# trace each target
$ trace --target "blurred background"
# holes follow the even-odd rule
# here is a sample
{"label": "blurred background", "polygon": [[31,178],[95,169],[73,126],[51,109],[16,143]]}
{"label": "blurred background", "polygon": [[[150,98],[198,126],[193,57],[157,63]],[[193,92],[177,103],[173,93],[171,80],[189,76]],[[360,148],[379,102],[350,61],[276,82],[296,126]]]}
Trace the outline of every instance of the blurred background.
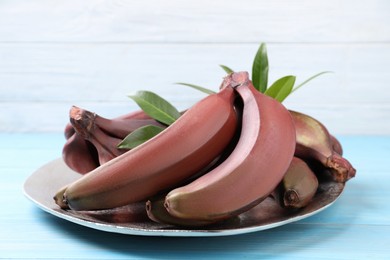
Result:
{"label": "blurred background", "polygon": [[175,0],[165,1],[78,1],[74,0],[62,1],[12,1],[0,0],[0,132],[62,132],[68,120],[68,111],[73,104],[107,117],[114,117],[138,109],[137,105],[127,96],[139,90],[149,90],[157,93],[181,109],[187,108],[205,95],[199,92],[173,83],[187,82],[217,90],[225,74],[218,64],[224,64],[234,69],[251,71],[252,61],[261,41],[267,44],[270,68],[269,83],[285,75],[296,75],[298,84],[320,71],[333,71],[313,80],[285,100],[284,104],[289,108],[309,114],[319,119],[336,135],[379,135],[390,134],[390,0],[338,0],[316,1],[305,0],[289,1],[285,0],[267,1],[246,0],[186,1]]}

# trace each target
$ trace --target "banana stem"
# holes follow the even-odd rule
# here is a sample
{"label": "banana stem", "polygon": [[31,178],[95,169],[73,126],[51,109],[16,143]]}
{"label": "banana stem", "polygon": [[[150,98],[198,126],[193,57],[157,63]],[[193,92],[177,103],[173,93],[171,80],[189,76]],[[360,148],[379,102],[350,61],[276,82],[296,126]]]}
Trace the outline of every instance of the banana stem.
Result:
{"label": "banana stem", "polygon": [[69,114],[70,118],[70,121],[76,131],[77,132],[87,140],[91,139],[91,131],[94,129],[95,125],[95,114],[75,106],[72,106],[72,107]]}
{"label": "banana stem", "polygon": [[299,194],[298,194],[296,190],[292,189],[288,189],[290,190],[286,190],[284,194],[283,200],[286,207],[292,207],[300,202]]}
{"label": "banana stem", "polygon": [[354,177],[355,177],[356,173],[356,169],[351,165],[349,161],[342,157],[338,154],[335,151],[332,156],[328,157],[326,162],[326,166],[330,168],[332,175],[333,179],[339,182],[345,182]]}

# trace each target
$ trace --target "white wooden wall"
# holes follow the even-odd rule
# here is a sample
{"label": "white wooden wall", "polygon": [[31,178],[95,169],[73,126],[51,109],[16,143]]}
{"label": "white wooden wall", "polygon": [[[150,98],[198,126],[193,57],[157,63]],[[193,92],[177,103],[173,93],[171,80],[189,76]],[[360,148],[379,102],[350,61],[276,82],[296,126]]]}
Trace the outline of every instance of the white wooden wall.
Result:
{"label": "white wooden wall", "polygon": [[138,108],[126,95],[139,90],[151,90],[161,95],[180,108],[186,108],[204,96],[200,92],[173,84],[179,81],[197,84],[216,89],[225,75],[218,65],[225,64],[236,70],[250,70],[253,57],[261,41],[267,43],[270,66],[270,82],[287,74],[296,75],[298,83],[320,71],[330,70],[334,72],[318,78],[295,93],[284,102],[287,107],[313,115],[325,123],[333,134],[390,134],[390,1],[386,0],[306,0],[290,1],[286,0],[260,1],[253,0],[141,1],[84,1],[72,0],[62,1],[40,0],[36,1],[0,0],[0,132],[35,132],[62,131],[71,105],[78,105],[107,117],[116,116]]}

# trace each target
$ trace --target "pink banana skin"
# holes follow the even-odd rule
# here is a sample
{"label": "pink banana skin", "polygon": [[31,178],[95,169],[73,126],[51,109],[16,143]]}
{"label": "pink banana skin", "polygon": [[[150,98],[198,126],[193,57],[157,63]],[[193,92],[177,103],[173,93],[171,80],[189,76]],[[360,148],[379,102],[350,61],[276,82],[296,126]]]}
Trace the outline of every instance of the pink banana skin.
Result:
{"label": "pink banana skin", "polygon": [[93,145],[78,134],[76,132],[71,123],[68,123],[65,127],[64,131],[64,135],[66,139],[66,142],[63,148],[62,153],[62,157],[64,161],[70,169],[81,174],[85,174],[99,166],[99,163],[96,149]]}
{"label": "pink banana skin", "polygon": [[235,88],[243,102],[242,122],[241,133],[237,144],[233,151],[227,159],[214,169],[189,184],[170,191],[165,198],[165,206],[169,214],[177,218],[198,221],[216,222],[236,216],[248,210],[269,196],[280,182],[289,166],[295,151],[295,129],[291,116],[285,107],[279,102],[257,91],[249,80],[248,72],[240,72],[231,74],[224,79],[221,89]]}
{"label": "pink banana skin", "polygon": [[152,118],[148,115],[142,110],[137,110],[126,114],[121,115],[113,119],[113,120],[120,119],[118,120],[125,119],[123,120],[132,119],[150,119]]}
{"label": "pink banana skin", "polygon": [[295,125],[297,137],[297,142],[295,155],[300,158],[309,160],[312,159],[317,160],[330,170],[334,180],[340,182],[345,182],[354,177],[356,173],[355,169],[348,160],[342,157],[341,155],[334,151],[334,147],[338,148],[332,144],[331,136],[325,126],[317,120],[305,114],[289,110],[293,118]]}
{"label": "pink banana skin", "polygon": [[308,205],[314,197],[317,191],[319,184],[318,180],[316,176],[309,166],[301,159],[297,157],[294,157],[283,179],[276,189],[273,193],[273,197],[277,200],[279,204],[283,207],[291,209],[297,209],[302,208]]}
{"label": "pink banana skin", "polygon": [[94,120],[96,125],[108,135],[114,137],[121,139],[125,138],[129,134],[134,131],[143,126],[149,125],[153,125],[158,126],[165,128],[167,126],[160,123],[155,120],[150,118],[140,119],[129,118],[111,119],[107,119],[96,114]]}
{"label": "pink banana skin", "polygon": [[89,172],[99,166],[99,163],[97,159],[97,152],[95,148],[92,144],[88,142],[78,134],[74,133],[66,142],[63,148],[62,153],[62,157],[67,166],[72,169],[72,170],[81,174],[85,174]]}
{"label": "pink banana skin", "polygon": [[113,159],[97,168],[88,174],[84,175],[78,180],[56,194],[54,200],[63,202],[57,203],[63,208],[65,204],[74,210],[92,210],[113,208],[144,200],[188,178],[206,166],[222,153],[233,137],[237,126],[237,115],[233,103],[236,96],[233,89],[225,89],[216,94],[208,96],[197,103],[172,124],[158,135],[139,146]]}

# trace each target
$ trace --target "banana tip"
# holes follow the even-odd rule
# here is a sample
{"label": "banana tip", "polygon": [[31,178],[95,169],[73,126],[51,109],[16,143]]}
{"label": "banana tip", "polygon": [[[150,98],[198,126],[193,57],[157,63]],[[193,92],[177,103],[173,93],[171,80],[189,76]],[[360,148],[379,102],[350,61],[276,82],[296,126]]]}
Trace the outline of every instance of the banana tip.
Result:
{"label": "banana tip", "polygon": [[334,179],[338,182],[345,182],[352,178],[356,176],[356,170],[347,159],[336,153],[334,153],[333,156],[327,158],[326,166],[330,168],[330,169]]}
{"label": "banana tip", "polygon": [[300,200],[299,195],[296,190],[292,189],[285,191],[284,198],[284,205],[287,207],[291,207],[291,206],[296,204],[299,203]]}
{"label": "banana tip", "polygon": [[66,188],[67,187],[64,187],[56,193],[53,197],[54,200],[57,205],[60,206],[61,209],[69,209],[69,206],[66,199],[64,195]]}
{"label": "banana tip", "polygon": [[150,200],[148,200],[145,205],[148,218],[157,223],[163,223],[157,218],[156,218],[153,212],[152,203]]}

